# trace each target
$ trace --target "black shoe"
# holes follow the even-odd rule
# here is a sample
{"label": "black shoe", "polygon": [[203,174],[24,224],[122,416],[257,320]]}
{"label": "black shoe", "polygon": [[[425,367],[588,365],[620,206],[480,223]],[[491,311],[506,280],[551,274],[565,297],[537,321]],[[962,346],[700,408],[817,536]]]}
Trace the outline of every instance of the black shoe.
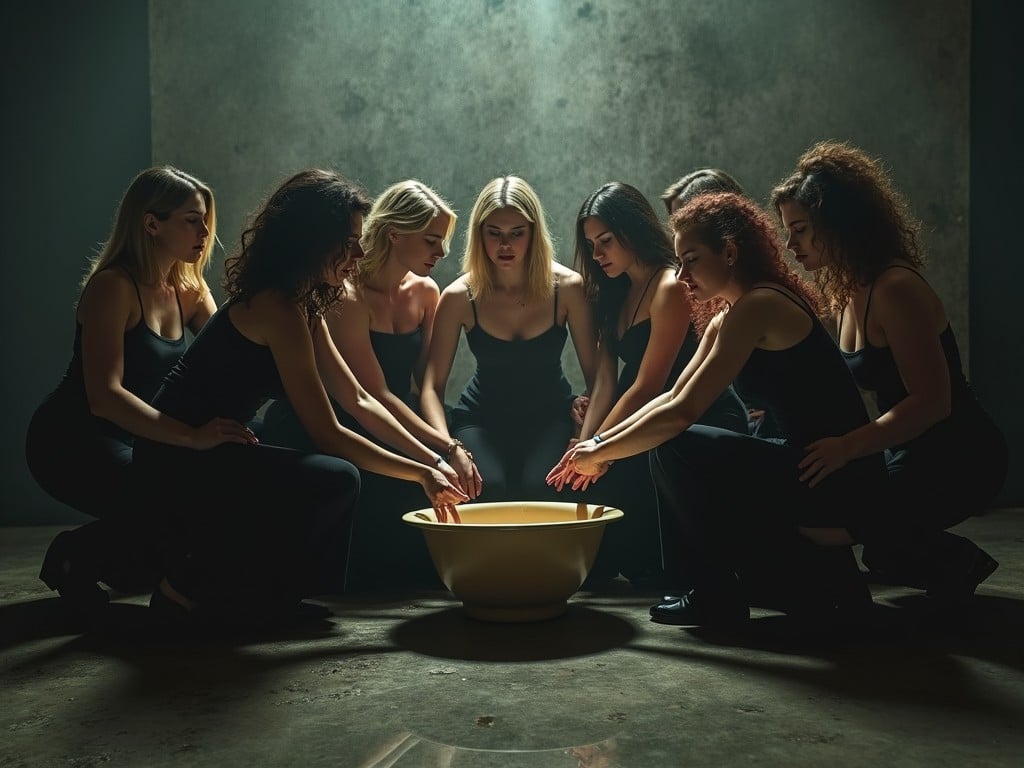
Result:
{"label": "black shoe", "polygon": [[658,604],[650,608],[651,618],[654,622],[673,625],[683,625],[720,626],[743,623],[749,619],[749,607],[735,598],[711,597],[697,597],[695,590],[690,591],[673,601]]}
{"label": "black shoe", "polygon": [[96,576],[83,564],[81,559],[76,559],[74,531],[64,531],[57,535],[50,544],[41,567],[39,577],[50,589],[58,592],[65,604],[77,615],[96,619],[103,614],[109,603],[109,594],[98,585]]}
{"label": "black shoe", "polygon": [[941,574],[930,580],[926,594],[930,598],[952,604],[960,604],[968,601],[973,597],[978,586],[990,576],[998,568],[999,563],[982,549],[975,546],[974,551],[966,561],[944,570]]}

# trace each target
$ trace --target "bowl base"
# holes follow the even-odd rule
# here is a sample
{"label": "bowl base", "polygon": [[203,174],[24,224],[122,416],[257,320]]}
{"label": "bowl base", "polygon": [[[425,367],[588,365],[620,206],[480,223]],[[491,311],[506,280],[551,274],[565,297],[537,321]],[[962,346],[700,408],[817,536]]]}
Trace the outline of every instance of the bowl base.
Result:
{"label": "bowl base", "polygon": [[512,607],[507,607],[467,603],[463,603],[464,612],[472,618],[482,621],[510,623],[533,622],[551,619],[561,616],[567,611],[567,600],[541,604]]}

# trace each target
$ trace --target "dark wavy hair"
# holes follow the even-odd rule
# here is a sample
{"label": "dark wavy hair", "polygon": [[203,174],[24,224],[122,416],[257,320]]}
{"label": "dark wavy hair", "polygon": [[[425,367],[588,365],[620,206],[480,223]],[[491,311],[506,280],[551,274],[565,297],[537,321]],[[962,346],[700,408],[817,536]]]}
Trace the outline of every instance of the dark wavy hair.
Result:
{"label": "dark wavy hair", "polygon": [[351,220],[354,213],[367,214],[373,201],[364,190],[335,171],[313,168],[300,171],[283,182],[268,198],[242,234],[240,252],[226,259],[223,286],[229,298],[246,301],[262,290],[279,291],[301,303],[310,321],[322,314],[339,300],[343,287],[326,284],[322,279],[332,253],[352,236]]}
{"label": "dark wavy hair", "polygon": [[[759,282],[769,282],[781,285],[804,299],[816,314],[822,313],[822,299],[814,285],[800,276],[784,257],[785,249],[777,230],[767,213],[746,197],[733,193],[709,193],[696,196],[670,217],[670,224],[674,232],[688,234],[716,252],[721,252],[729,240],[736,245],[737,256],[733,269],[736,280],[747,289]],[[698,333],[702,334],[713,317],[729,305],[720,297],[694,303],[693,319]]]}
{"label": "dark wavy hair", "polygon": [[603,185],[586,199],[580,209],[576,221],[574,267],[584,278],[587,295],[594,309],[595,322],[600,339],[615,339],[617,320],[630,286],[630,279],[625,274],[614,278],[608,277],[593,258],[593,246],[586,241],[583,225],[588,217],[600,218],[624,248],[631,250],[642,264],[675,267],[677,262],[669,234],[646,198],[637,188],[623,182],[611,182]]}
{"label": "dark wavy hair", "polygon": [[924,254],[918,239],[920,224],[912,215],[906,202],[895,188],[881,163],[861,150],[842,142],[824,141],[811,146],[798,160],[795,171],[771,191],[770,203],[781,223],[780,205],[789,201],[798,202],[807,212],[817,241],[828,259],[826,266],[815,273],[814,278],[834,312],[844,307],[857,285],[873,282],[881,271],[894,259],[902,259],[917,267],[923,266]]}
{"label": "dark wavy hair", "polygon": [[729,192],[745,196],[746,192],[735,178],[723,170],[716,168],[701,168],[688,173],[669,186],[660,196],[668,213],[672,214],[672,203],[678,199],[683,205],[698,194],[714,192]]}

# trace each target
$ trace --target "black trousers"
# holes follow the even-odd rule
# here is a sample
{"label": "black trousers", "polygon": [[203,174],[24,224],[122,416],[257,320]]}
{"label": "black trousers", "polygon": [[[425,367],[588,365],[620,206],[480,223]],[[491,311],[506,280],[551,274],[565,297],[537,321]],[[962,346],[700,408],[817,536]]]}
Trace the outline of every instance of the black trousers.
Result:
{"label": "black trousers", "polygon": [[49,401],[37,409],[30,421],[25,440],[25,456],[30,472],[42,490],[56,500],[77,511],[96,519],[68,532],[68,551],[77,570],[122,591],[148,590],[154,586],[153,553],[146,548],[148,523],[139,504],[133,466],[133,447],[129,441],[105,434],[95,417],[70,414]]}
{"label": "black trousers", "polygon": [[228,444],[206,451],[197,451],[139,440],[134,454],[139,478],[148,485],[160,538],[164,572],[172,586],[193,600],[230,599],[296,598],[342,590],[353,512],[360,488],[360,474],[353,464],[340,458],[273,446]]}
{"label": "black trousers", "polygon": [[564,414],[554,417],[546,415],[534,418],[525,417],[517,421],[473,422],[457,411],[453,414],[453,437],[460,439],[473,454],[475,462],[482,476],[482,492],[477,502],[508,501],[557,501],[576,502],[584,500],[584,494],[567,489],[560,493],[546,483],[546,476],[568,449],[573,427],[567,407]]}
{"label": "black trousers", "polygon": [[877,499],[886,477],[881,456],[851,463],[812,489],[799,480],[798,462],[804,452],[785,443],[713,427],[695,425],[650,452],[651,469],[658,496],[667,581],[683,590],[690,588],[712,591],[731,588],[738,578],[755,604],[784,604],[798,598],[805,589],[814,589],[837,578],[836,569],[856,569],[850,548],[817,547],[799,533],[798,527],[843,527],[855,532],[872,516],[872,500]]}

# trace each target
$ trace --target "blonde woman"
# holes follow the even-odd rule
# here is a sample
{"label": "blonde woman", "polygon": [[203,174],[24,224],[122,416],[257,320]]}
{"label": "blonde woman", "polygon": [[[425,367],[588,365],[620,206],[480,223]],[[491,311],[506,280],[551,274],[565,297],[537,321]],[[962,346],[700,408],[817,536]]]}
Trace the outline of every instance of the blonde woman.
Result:
{"label": "blonde woman", "polygon": [[238,422],[215,418],[193,427],[169,417],[148,405],[161,382],[186,347],[186,329],[196,334],[217,309],[204,275],[215,240],[216,217],[213,192],[205,183],[178,169],[166,166],[145,169],[134,178],[119,204],[112,231],[84,277],[75,311],[76,329],[71,359],[62,380],[32,415],[26,438],[26,457],[29,468],[41,488],[58,501],[98,520],[58,535],[50,545],[39,577],[76,610],[91,613],[105,606],[109,595],[96,583],[101,580],[124,588],[147,587],[138,546],[128,534],[139,522],[129,480],[135,436],[187,443],[197,448],[210,448],[225,442],[251,442],[254,436]]}
{"label": "blonde woman", "polygon": [[424,417],[439,431],[447,423],[443,397],[462,332],[476,361],[476,370],[451,411],[452,436],[472,453],[483,483],[477,500],[531,499],[558,499],[557,492],[545,483],[547,472],[565,450],[575,431],[571,411],[573,397],[562,367],[562,353],[569,333],[588,388],[592,386],[597,360],[595,329],[580,273],[558,263],[539,198],[527,182],[516,176],[501,176],[489,181],[479,194],[472,211],[462,267],[464,273],[443,290],[436,313],[421,401]]}

